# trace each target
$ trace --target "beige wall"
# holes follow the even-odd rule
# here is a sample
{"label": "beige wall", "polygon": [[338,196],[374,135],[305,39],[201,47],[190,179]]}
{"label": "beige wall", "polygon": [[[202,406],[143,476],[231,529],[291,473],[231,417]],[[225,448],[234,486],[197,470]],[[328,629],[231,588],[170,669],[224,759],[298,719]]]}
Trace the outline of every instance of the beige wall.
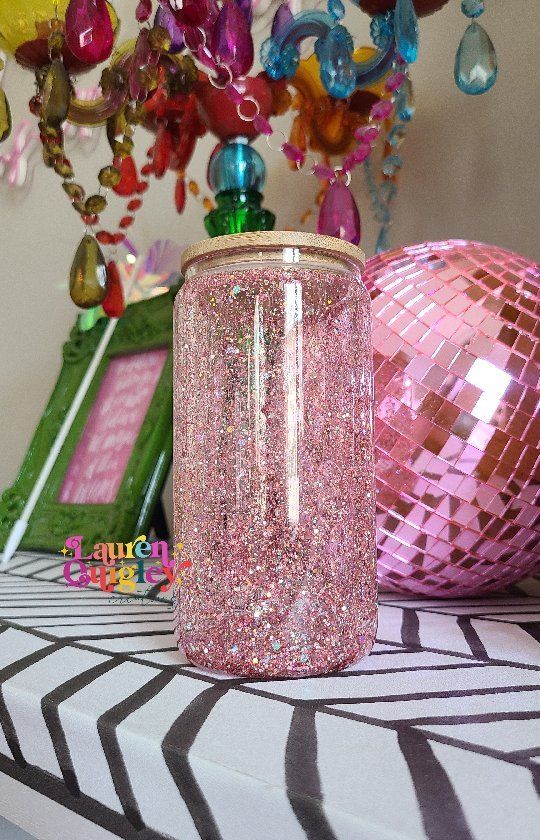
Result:
{"label": "beige wall", "polygon": [[[402,149],[406,161],[396,208],[393,245],[446,237],[464,237],[496,243],[537,259],[540,255],[537,233],[538,183],[538,34],[540,30],[540,3],[529,0],[486,0],[487,9],[482,21],[496,45],[499,61],[499,79],[490,94],[466,98],[453,83],[453,59],[466,23],[457,0],[451,0],[442,11],[421,21],[421,52],[411,73],[416,93],[417,114]],[[1,326],[0,333],[0,490],[13,481],[31,436],[56,379],[60,364],[60,349],[77,314],[66,291],[66,279],[75,247],[83,232],[54,175],[38,165],[30,191],[17,195],[0,183]],[[163,236],[185,244],[203,237],[202,208],[197,202],[189,203],[183,218],[176,215],[172,201],[173,177],[166,177],[163,182],[153,184],[132,234],[140,249]],[[277,227],[297,226],[300,212],[311,203],[315,187],[314,179],[290,174],[280,155],[266,152],[270,178],[264,204],[278,213]],[[4,80],[16,121],[26,115],[26,103],[33,91],[32,76],[10,63]],[[92,159],[79,152],[73,156],[79,178],[89,191],[96,182],[96,171],[107,162],[108,148],[103,138]],[[369,256],[373,251],[376,232],[360,172],[353,183],[360,204],[364,227],[363,246]],[[348,25],[358,35],[357,44],[368,43],[366,16],[353,7],[348,16]],[[205,138],[191,174],[204,184],[205,162],[213,141]],[[133,0],[120,0],[115,3],[120,13],[133,9]],[[107,218],[117,219],[120,209],[115,208]],[[143,152],[150,143],[138,136]]]}

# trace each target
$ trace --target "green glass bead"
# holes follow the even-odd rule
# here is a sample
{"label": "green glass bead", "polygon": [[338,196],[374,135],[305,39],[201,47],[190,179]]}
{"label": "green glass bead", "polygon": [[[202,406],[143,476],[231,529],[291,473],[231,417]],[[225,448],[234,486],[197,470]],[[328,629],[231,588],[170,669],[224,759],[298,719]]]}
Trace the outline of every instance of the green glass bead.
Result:
{"label": "green glass bead", "polygon": [[97,194],[91,196],[86,200],[85,205],[85,211],[87,215],[99,214],[105,209],[107,205],[107,201],[104,196]]}
{"label": "green glass bead", "polygon": [[84,188],[80,185],[74,182],[64,182],[62,186],[67,195],[73,200],[77,200],[82,201],[85,196],[85,192]]}
{"label": "green glass bead", "polygon": [[116,141],[113,146],[114,155],[123,158],[128,157],[132,152],[134,147],[134,143],[132,139],[124,136],[124,139],[121,141]]}
{"label": "green glass bead", "polygon": [[8,100],[4,90],[0,87],[0,142],[2,142],[9,137],[12,129],[12,121],[11,112]]}
{"label": "green glass bead", "polygon": [[100,183],[103,187],[112,188],[118,185],[121,179],[121,173],[119,169],[113,166],[108,166],[101,169],[98,178]]}
{"label": "green glass bead", "polygon": [[275,223],[275,215],[268,210],[261,208],[262,195],[254,190],[226,190],[216,195],[217,207],[206,216],[204,221],[206,229],[210,237],[235,233],[272,230]]}
{"label": "green glass bead", "polygon": [[55,161],[54,165],[54,169],[57,174],[64,179],[68,179],[74,177],[74,171],[70,163],[67,159],[61,159]]}
{"label": "green glass bead", "polygon": [[97,240],[92,236],[87,234],[82,239],[75,255],[70,274],[70,296],[74,303],[81,308],[88,309],[99,305],[106,297],[107,269],[105,259]]}
{"label": "green glass bead", "polygon": [[61,59],[55,59],[50,66],[45,77],[42,92],[42,111],[43,121],[49,126],[59,128],[65,120],[67,116],[71,99],[71,83],[67,72]]}

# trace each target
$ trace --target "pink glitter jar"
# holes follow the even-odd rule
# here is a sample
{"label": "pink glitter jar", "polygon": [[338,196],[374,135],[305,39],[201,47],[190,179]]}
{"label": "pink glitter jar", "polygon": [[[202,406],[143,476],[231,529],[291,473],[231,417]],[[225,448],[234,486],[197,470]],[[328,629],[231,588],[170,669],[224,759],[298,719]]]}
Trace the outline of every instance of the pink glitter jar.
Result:
{"label": "pink glitter jar", "polygon": [[181,560],[192,562],[175,593],[175,624],[179,643],[192,663],[245,676],[302,676],[339,670],[370,652],[377,622],[372,421],[373,391],[369,296],[360,278],[364,254],[355,246],[330,237],[290,232],[263,232],[220,237],[189,247],[182,260],[186,281],[175,306],[174,443],[175,539],[182,544]]}

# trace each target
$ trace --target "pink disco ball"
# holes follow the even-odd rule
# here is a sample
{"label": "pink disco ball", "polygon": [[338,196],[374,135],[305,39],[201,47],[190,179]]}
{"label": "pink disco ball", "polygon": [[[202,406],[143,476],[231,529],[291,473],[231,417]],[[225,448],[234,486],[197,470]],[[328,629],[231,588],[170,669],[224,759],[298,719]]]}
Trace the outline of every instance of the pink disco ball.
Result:
{"label": "pink disco ball", "polygon": [[516,254],[497,247],[460,240],[413,245],[369,259],[364,279],[372,297],[374,319],[373,334],[377,402],[375,424],[377,471],[378,576],[382,589],[444,597],[481,594],[510,585],[540,566],[540,405],[538,387],[540,368],[540,266]]}

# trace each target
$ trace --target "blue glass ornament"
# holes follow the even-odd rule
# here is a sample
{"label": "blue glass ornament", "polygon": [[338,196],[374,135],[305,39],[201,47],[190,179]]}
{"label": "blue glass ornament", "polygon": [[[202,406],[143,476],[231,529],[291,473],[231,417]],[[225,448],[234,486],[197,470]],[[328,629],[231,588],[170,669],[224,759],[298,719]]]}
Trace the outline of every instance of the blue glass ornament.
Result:
{"label": "blue glass ornament", "polygon": [[381,227],[376,243],[375,252],[378,254],[388,250],[390,243],[389,244],[388,228],[385,226]]}
{"label": "blue glass ornament", "polygon": [[356,73],[352,58],[353,42],[349,33],[343,26],[335,26],[328,34],[325,39],[319,39],[315,45],[315,51],[320,64],[320,74],[322,83],[330,95],[339,98],[346,98],[352,94],[356,87]]}
{"label": "blue glass ornament", "polygon": [[483,14],[484,10],[484,5],[483,0],[462,0],[461,9],[463,14],[470,18],[476,18]]}
{"label": "blue glass ornament", "polygon": [[413,98],[412,85],[408,77],[403,83],[398,91],[395,104],[396,113],[399,119],[403,122],[410,122],[410,121],[414,115],[415,109],[413,102]]}
{"label": "blue glass ornament", "polygon": [[[319,47],[327,60],[324,76],[321,71],[321,80],[326,87],[325,78],[333,89],[326,88],[330,94],[339,98],[345,98],[353,92],[349,79],[349,64],[355,75],[355,87],[362,87],[379,81],[392,66],[396,53],[391,16],[385,18],[385,25],[378,34],[379,48],[373,56],[363,61],[352,61],[352,49],[346,45],[350,36],[345,27],[338,25],[330,14],[319,10],[303,11],[290,19],[282,5],[277,11],[272,28],[272,36],[261,45],[261,62],[266,72],[272,79],[291,78],[296,71],[299,61],[299,46],[306,38],[316,38],[320,42]],[[333,34],[327,45],[323,46],[327,38],[336,28],[347,34],[339,33]]]}
{"label": "blue glass ornament", "polygon": [[370,24],[370,35],[375,45],[382,48],[386,46],[388,42],[394,39],[394,15],[393,11],[389,11],[384,14],[378,14],[373,17]]}
{"label": "blue glass ornament", "polygon": [[336,21],[341,20],[345,15],[345,8],[341,0],[328,0],[328,11],[331,17]]}
{"label": "blue glass ornament", "polygon": [[400,54],[406,62],[411,63],[416,60],[418,51],[418,25],[416,13],[412,0],[397,0],[395,9],[394,18],[395,35],[397,47]]}
{"label": "blue glass ornament", "polygon": [[388,176],[393,176],[397,170],[401,168],[403,164],[402,158],[399,155],[393,154],[385,157],[382,164],[381,168],[384,174]]}
{"label": "blue glass ornament", "polygon": [[216,194],[229,190],[255,190],[260,193],[264,186],[266,178],[266,168],[263,160],[259,153],[246,142],[236,141],[228,143],[216,152],[212,157],[209,164],[208,177],[209,185]]}
{"label": "blue glass ornament", "polygon": [[387,139],[389,143],[394,149],[398,149],[405,137],[406,133],[406,127],[403,123],[398,123],[394,125],[388,134]]}
{"label": "blue glass ornament", "polygon": [[473,21],[466,30],[459,45],[456,55],[454,69],[455,82],[461,91],[470,95],[476,95],[484,93],[492,87],[497,77],[497,61],[495,49],[489,36],[482,26]]}

